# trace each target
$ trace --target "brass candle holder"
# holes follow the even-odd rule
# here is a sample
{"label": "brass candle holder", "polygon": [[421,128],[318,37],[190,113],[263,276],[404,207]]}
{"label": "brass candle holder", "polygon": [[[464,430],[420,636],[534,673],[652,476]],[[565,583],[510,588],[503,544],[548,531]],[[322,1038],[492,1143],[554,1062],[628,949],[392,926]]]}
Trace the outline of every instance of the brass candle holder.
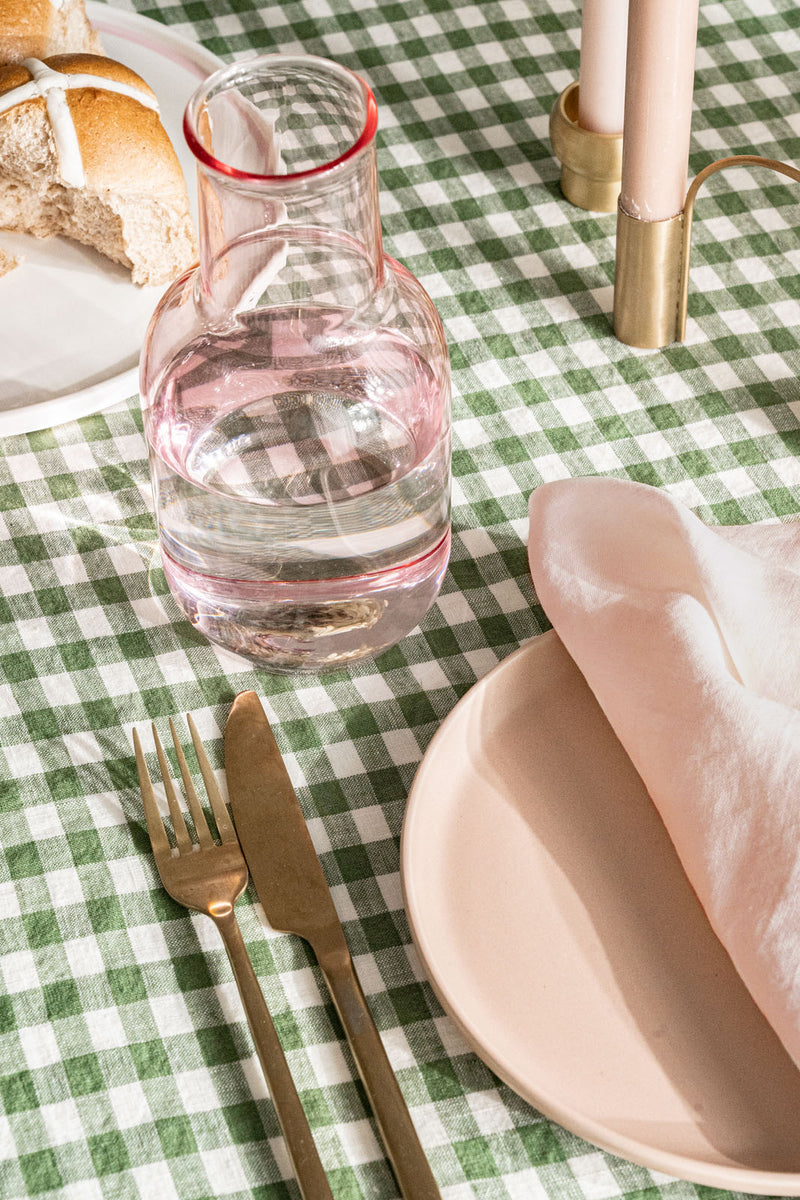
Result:
{"label": "brass candle holder", "polygon": [[685,338],[688,300],[692,228],[695,202],[700,187],[712,175],[731,166],[763,167],[800,182],[800,170],[777,160],[753,155],[736,155],[716,161],[699,172],[688,189],[683,212],[666,220],[649,222],[633,217],[618,206],[614,304],[614,333],[620,341],[633,347],[656,349]]}
{"label": "brass candle holder", "polygon": [[604,134],[584,129],[578,123],[579,84],[573,81],[557,98],[550,117],[550,138],[554,153],[562,166],[561,181],[562,192],[570,202],[583,209],[598,212],[612,212],[616,209],[620,190],[622,154],[622,134]]}

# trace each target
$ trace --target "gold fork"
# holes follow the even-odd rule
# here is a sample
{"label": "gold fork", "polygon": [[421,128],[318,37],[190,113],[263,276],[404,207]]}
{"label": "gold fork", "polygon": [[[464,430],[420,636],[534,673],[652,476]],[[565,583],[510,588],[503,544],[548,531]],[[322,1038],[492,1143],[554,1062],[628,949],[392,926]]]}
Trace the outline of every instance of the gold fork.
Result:
{"label": "gold fork", "polygon": [[181,905],[212,917],[221,934],[302,1197],[306,1200],[332,1200],[332,1195],[309,1126],[234,913],[234,905],[248,884],[248,869],[233,826],[193,720],[187,716],[190,733],[221,841],[213,840],[172,721],[170,728],[180,771],[199,846],[190,837],[158,733],[153,725],[153,736],[177,845],[177,855],[173,855],[162,820],[137,731],[132,733],[145,817],[158,871],[167,893]]}

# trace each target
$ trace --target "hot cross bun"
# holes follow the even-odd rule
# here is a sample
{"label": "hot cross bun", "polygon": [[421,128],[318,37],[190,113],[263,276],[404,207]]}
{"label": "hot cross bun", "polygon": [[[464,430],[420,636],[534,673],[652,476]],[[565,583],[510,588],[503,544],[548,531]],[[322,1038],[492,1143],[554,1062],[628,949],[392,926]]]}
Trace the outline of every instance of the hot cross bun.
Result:
{"label": "hot cross bun", "polygon": [[0,227],[41,237],[60,233],[88,245],[129,268],[136,284],[163,284],[194,263],[196,252],[185,182],[177,157],[159,118],[157,99],[148,85],[132,70],[104,57],[70,53],[43,60],[29,58],[20,64],[0,67]]}

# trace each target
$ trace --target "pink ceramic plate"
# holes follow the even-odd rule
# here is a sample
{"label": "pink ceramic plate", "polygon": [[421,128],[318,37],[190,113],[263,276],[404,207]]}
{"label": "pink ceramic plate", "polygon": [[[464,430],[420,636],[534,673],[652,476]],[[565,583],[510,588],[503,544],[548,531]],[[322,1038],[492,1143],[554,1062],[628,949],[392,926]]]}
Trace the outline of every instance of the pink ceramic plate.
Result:
{"label": "pink ceramic plate", "polygon": [[544,1114],[597,1145],[658,1171],[721,1188],[772,1195],[800,1195],[800,1075],[750,999],[704,916],[651,801],[580,674],[554,633],[547,633],[512,655],[470,690],[439,730],[418,772],[409,802],[402,839],[402,870],[407,910],[414,939],[439,998],[473,1048],[503,1080]]}

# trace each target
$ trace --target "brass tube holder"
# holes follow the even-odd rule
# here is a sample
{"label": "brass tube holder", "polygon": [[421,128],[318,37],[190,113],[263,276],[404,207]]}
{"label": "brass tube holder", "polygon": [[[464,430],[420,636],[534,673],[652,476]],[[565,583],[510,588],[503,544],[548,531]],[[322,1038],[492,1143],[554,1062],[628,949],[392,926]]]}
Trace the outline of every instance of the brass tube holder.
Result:
{"label": "brass tube holder", "polygon": [[684,212],[665,220],[647,221],[636,218],[625,212],[620,205],[618,209],[614,299],[614,331],[617,339],[626,344],[642,348],[660,348],[675,340],[680,285],[684,220]]}
{"label": "brass tube holder", "polygon": [[583,129],[578,123],[579,84],[573,81],[557,98],[550,117],[550,138],[555,156],[561,164],[561,188],[565,198],[581,209],[598,212],[613,212],[616,208],[620,190],[622,154],[622,134],[605,134]]}
{"label": "brass tube holder", "polygon": [[695,201],[700,187],[711,175],[730,167],[759,167],[768,169],[800,182],[800,170],[776,160],[753,155],[737,155],[718,160],[700,171],[688,189],[683,211],[668,220],[647,222],[633,217],[618,206],[614,304],[614,333],[621,342],[635,347],[655,349],[685,339],[688,302],[692,230]]}

